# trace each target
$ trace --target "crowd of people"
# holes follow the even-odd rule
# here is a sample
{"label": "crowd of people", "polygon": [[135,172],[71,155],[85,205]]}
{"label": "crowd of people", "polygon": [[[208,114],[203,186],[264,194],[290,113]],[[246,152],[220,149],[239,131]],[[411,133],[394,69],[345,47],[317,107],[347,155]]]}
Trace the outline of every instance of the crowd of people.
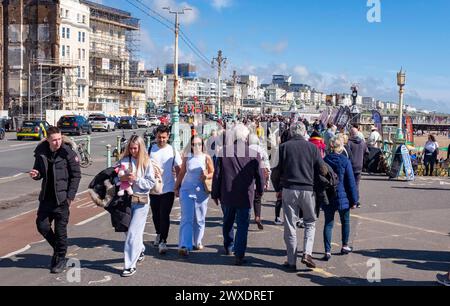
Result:
{"label": "crowd of people", "polygon": [[[316,224],[322,211],[324,216],[323,241],[323,261],[331,261],[332,247],[332,235],[336,212],[340,217],[342,234],[341,255],[347,255],[354,251],[350,241],[351,229],[350,210],[362,207],[359,187],[363,165],[363,158],[370,146],[378,146],[380,141],[375,127],[367,143],[357,126],[351,127],[348,137],[331,124],[326,127],[318,119],[311,125],[304,119],[295,120],[273,117],[268,122],[277,123],[277,132],[262,127],[258,120],[251,119],[233,123],[231,127],[224,126],[220,131],[213,131],[208,139],[194,132],[189,145],[180,152],[169,143],[170,131],[165,125],[156,129],[156,143],[147,148],[142,137],[133,134],[115,168],[127,169],[124,173],[117,175],[117,171],[105,170],[91,185],[102,184],[105,180],[105,173],[109,173],[107,177],[115,185],[130,184],[132,192],[122,197],[115,195],[109,204],[109,211],[117,217],[121,227],[115,231],[125,232],[123,277],[133,276],[137,271],[137,265],[145,259],[144,231],[150,210],[157,239],[152,243],[161,255],[167,254],[171,214],[175,199],[180,198],[181,214],[178,244],[178,254],[183,257],[190,256],[193,251],[204,250],[203,238],[206,230],[206,218],[210,199],[223,210],[223,254],[235,256],[235,265],[245,264],[249,230],[252,208],[259,231],[263,229],[261,207],[264,193],[273,188],[276,193],[275,224],[284,226],[284,237],[287,259],[284,266],[287,271],[296,271],[298,248],[297,233],[299,226],[304,228],[302,263],[311,268],[318,267],[312,257],[316,232]],[[29,175],[36,180],[43,179],[37,223],[39,231],[54,249],[51,265],[51,273],[61,273],[65,268],[67,248],[67,229],[70,203],[74,200],[81,177],[78,157],[64,144],[59,130],[53,126],[48,132],[47,141],[42,142],[35,151],[35,165]],[[50,226],[55,222],[55,230]]]}

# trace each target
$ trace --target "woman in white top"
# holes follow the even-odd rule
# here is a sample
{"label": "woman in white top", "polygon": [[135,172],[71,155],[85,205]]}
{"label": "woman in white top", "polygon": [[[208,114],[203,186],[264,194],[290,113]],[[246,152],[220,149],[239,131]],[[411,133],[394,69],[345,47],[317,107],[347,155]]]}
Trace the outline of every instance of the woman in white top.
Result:
{"label": "woman in white top", "polygon": [[214,166],[212,158],[205,153],[205,147],[203,139],[198,136],[191,137],[191,148],[188,154],[184,157],[181,169],[175,187],[175,193],[176,197],[180,197],[181,213],[181,218],[179,238],[179,254],[182,256],[188,256],[190,251],[203,249],[202,241],[204,234],[206,221],[207,205],[209,199],[209,195],[205,189],[204,183],[206,179],[211,180],[214,173]]}
{"label": "woman in white top", "polygon": [[425,172],[425,176],[433,176],[434,170],[434,166],[437,160],[439,153],[439,145],[436,141],[436,139],[434,135],[430,135],[426,144],[425,143],[423,154],[424,158]]}
{"label": "woman in white top", "polygon": [[[126,237],[124,252],[125,262],[125,266],[121,277],[128,277],[133,276],[136,272],[136,266],[138,262],[142,262],[144,258],[145,247],[143,241],[143,235],[150,207],[149,202],[149,194],[155,183],[154,171],[148,155],[146,151],[146,147],[143,139],[136,135],[132,135],[118,165],[125,166],[126,174],[120,178],[120,181],[129,182],[132,186],[133,195],[132,198],[132,216]],[[117,183],[119,180],[117,177]]]}

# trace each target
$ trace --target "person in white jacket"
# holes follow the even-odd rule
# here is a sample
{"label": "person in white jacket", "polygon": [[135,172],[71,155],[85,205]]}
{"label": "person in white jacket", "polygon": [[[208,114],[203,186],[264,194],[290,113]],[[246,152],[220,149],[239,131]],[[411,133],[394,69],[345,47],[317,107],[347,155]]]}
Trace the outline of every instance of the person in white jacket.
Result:
{"label": "person in white jacket", "polygon": [[372,131],[368,139],[367,145],[369,146],[367,147],[379,148],[382,141],[382,138],[379,132],[377,127],[373,126],[372,129]]}
{"label": "person in white jacket", "polygon": [[130,139],[126,148],[117,166],[123,166],[128,170],[126,175],[120,177],[120,180],[129,182],[132,186],[133,193],[132,200],[132,216],[126,237],[124,251],[124,256],[125,266],[121,277],[128,277],[133,276],[136,272],[136,264],[144,260],[145,247],[143,241],[143,237],[147,219],[150,208],[149,194],[155,184],[155,179],[154,170],[149,157],[146,151],[146,147],[143,139],[137,135],[133,135]]}

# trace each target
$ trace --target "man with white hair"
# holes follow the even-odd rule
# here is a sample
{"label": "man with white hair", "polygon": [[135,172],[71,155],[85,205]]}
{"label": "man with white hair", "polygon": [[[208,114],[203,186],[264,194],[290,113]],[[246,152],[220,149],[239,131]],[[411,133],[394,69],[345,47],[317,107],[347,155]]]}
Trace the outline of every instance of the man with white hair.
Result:
{"label": "man with white hair", "polygon": [[297,242],[296,225],[300,209],[303,213],[303,218],[305,226],[304,243],[304,252],[302,261],[308,268],[315,268],[316,266],[312,259],[312,255],[315,235],[315,225],[317,218],[316,202],[314,192],[314,184],[315,178],[324,163],[321,157],[320,152],[315,145],[305,140],[306,129],[304,123],[298,122],[291,125],[290,131],[292,138],[288,141],[280,146],[279,153],[279,162],[276,171],[279,173],[273,183],[276,190],[282,190],[282,196],[284,215],[284,237],[287,248],[287,262],[283,265],[290,271],[296,271],[297,261]]}
{"label": "man with white hair", "polygon": [[[234,144],[224,146],[218,157],[214,175],[211,196],[217,205],[221,204],[224,215],[223,226],[224,246],[226,255],[230,255],[234,251],[236,258],[235,264],[239,266],[243,264],[247,245],[247,240],[251,208],[256,194],[261,196],[264,191],[264,174],[261,166],[261,157],[257,152],[249,148],[247,141],[249,133],[248,128],[241,124],[238,124],[233,131],[235,141]],[[237,229],[236,236],[234,236],[234,223],[237,222]]]}

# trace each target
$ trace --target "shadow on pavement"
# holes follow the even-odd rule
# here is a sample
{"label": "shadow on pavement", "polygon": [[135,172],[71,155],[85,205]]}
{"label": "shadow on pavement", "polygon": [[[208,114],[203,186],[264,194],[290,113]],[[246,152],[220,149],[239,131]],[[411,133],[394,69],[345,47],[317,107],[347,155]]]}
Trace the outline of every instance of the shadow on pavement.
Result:
{"label": "shadow on pavement", "polygon": [[[216,245],[209,245],[207,249],[216,249],[217,251],[210,252],[206,251],[195,252],[191,252],[188,257],[182,257],[178,255],[175,246],[169,246],[172,250],[165,255],[159,255],[157,248],[149,248],[146,252],[146,254],[160,261],[175,262],[187,262],[185,263],[207,266],[211,265],[214,266],[234,266],[235,260],[235,256],[228,256],[224,255],[223,247]],[[242,266],[249,267],[269,269],[277,269],[285,272],[285,270],[282,266],[283,260],[279,260],[279,262],[262,260],[262,259],[251,256],[251,254],[261,254],[271,256],[285,256],[285,251],[263,248],[248,248],[245,259],[247,262]]]}
{"label": "shadow on pavement", "polygon": [[10,258],[5,258],[0,260],[0,268],[18,268],[39,269],[50,269],[51,255],[31,254],[19,254],[14,257]]}
{"label": "shadow on pavement", "polygon": [[377,249],[373,250],[369,250],[355,251],[354,253],[373,258],[388,259],[399,259],[391,261],[399,265],[403,265],[411,269],[427,271],[437,271],[448,272],[450,265],[450,252],[440,251],[407,250],[389,249]]}
{"label": "shadow on pavement", "polygon": [[386,279],[382,279],[380,283],[369,283],[366,279],[350,277],[335,277],[329,278],[316,275],[312,274],[305,274],[299,273],[298,277],[310,280],[314,284],[325,286],[437,286],[437,283],[434,281],[427,281],[429,282],[421,281],[406,281],[401,279],[393,278]]}
{"label": "shadow on pavement", "polygon": [[[124,247],[124,241],[106,240],[97,238],[87,237],[81,237],[79,238],[70,238],[68,239],[69,243],[69,246],[77,246],[81,248],[93,249],[97,247],[103,247],[105,246],[109,248],[114,252],[123,253]],[[125,241],[125,237],[124,235],[124,239]]]}

